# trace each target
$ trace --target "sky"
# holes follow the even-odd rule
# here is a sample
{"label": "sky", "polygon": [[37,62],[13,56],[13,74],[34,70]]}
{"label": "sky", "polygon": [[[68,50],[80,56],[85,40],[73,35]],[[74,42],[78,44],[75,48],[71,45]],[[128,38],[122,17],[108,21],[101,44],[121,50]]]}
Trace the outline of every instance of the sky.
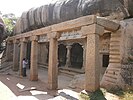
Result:
{"label": "sky", "polygon": [[1,0],[0,10],[4,16],[4,14],[12,13],[15,14],[16,17],[20,17],[22,13],[22,12],[27,11],[31,8],[36,7],[42,6],[43,5],[48,4],[53,0]]}

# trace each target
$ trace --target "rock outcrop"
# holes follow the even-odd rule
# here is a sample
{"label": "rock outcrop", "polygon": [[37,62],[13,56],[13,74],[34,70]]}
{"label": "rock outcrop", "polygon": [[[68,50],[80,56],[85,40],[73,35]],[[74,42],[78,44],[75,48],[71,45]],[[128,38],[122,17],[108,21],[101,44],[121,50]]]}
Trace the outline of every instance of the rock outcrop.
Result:
{"label": "rock outcrop", "polygon": [[132,6],[131,6],[133,2],[132,0],[54,0],[54,1],[49,4],[50,5],[45,5],[37,8],[33,8],[26,12],[23,12],[22,15],[19,20],[18,20],[14,29],[14,35],[17,34],[23,33],[29,31],[39,28],[54,24],[69,20],[71,20],[79,17],[88,15],[92,15],[92,14],[104,17],[109,17],[107,18],[121,20],[133,16]]}
{"label": "rock outcrop", "polygon": [[128,19],[121,21],[120,22],[121,27],[119,29],[115,34],[111,34],[110,51],[110,57],[109,64],[105,72],[101,81],[101,87],[103,87],[107,89],[120,89],[118,88],[127,89],[133,89],[133,18],[129,19]]}
{"label": "rock outcrop", "polygon": [[5,30],[4,25],[4,23],[1,17],[0,20],[0,45],[3,39],[4,33],[3,35],[4,32],[4,28]]}

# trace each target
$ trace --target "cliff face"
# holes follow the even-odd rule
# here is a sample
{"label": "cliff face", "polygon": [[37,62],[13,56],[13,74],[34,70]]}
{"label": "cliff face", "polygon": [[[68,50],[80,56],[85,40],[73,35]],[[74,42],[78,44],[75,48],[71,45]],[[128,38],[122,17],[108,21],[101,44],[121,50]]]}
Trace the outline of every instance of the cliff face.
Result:
{"label": "cliff face", "polygon": [[77,18],[82,16],[91,15],[93,14],[96,15],[104,17],[108,17],[110,19],[114,19],[121,20],[125,18],[132,17],[133,15],[132,7],[133,1],[131,0],[54,0],[51,4],[42,6],[37,8],[33,8],[26,12],[23,12],[22,15],[19,20],[18,20],[14,29],[14,35],[17,34],[26,32],[32,30],[50,25],[61,22]]}

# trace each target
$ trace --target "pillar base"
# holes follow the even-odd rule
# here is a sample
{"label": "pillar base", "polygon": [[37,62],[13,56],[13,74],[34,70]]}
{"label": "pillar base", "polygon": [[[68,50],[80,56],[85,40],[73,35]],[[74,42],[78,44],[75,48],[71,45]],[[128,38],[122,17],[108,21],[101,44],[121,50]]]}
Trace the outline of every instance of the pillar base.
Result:
{"label": "pillar base", "polygon": [[31,75],[30,78],[31,81],[38,81],[38,75],[33,75],[35,76]]}
{"label": "pillar base", "polygon": [[48,83],[48,88],[52,90],[56,90],[58,88],[57,83]]}

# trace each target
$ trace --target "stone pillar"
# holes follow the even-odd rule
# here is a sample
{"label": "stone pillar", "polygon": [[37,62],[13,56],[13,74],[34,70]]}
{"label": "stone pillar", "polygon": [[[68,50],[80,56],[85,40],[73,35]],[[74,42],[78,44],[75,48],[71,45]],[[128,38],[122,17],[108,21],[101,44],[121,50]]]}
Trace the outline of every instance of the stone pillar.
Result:
{"label": "stone pillar", "polygon": [[48,81],[49,89],[57,89],[58,87],[58,42],[56,37],[57,33],[51,33],[51,36],[48,38],[50,38],[49,49],[49,57],[48,72]]}
{"label": "stone pillar", "polygon": [[98,44],[99,42],[99,38],[98,34],[91,34],[87,35],[87,40],[86,55],[86,64],[85,73],[86,79],[85,77],[86,83],[85,85],[87,90],[91,91],[95,91],[95,90],[99,89],[100,82],[99,78],[100,74],[99,57],[99,50],[98,52],[99,48]]}
{"label": "stone pillar", "polygon": [[31,41],[31,61],[30,65],[31,63],[30,68],[30,80],[33,81],[37,81],[38,79],[38,40],[37,42],[38,38],[37,36],[32,36],[31,39],[32,43]]}
{"label": "stone pillar", "polygon": [[13,58],[13,71],[18,71],[19,67],[19,52],[18,41],[16,40],[14,41],[14,45]]}
{"label": "stone pillar", "polygon": [[10,61],[11,59],[11,42],[7,41],[6,46],[6,61]]}
{"label": "stone pillar", "polygon": [[86,35],[87,37],[86,53],[86,60],[85,75],[85,90],[92,92],[93,92],[100,88],[100,69],[99,62],[100,64],[99,55],[99,34],[102,33],[103,35],[104,31],[104,28],[96,24],[92,24],[94,25],[86,26],[82,27],[82,31],[83,35]]}
{"label": "stone pillar", "polygon": [[84,46],[86,45],[82,46],[83,50],[83,61],[82,70],[85,70],[86,56],[86,46]]}
{"label": "stone pillar", "polygon": [[72,47],[71,45],[67,45],[66,47],[67,49],[66,62],[65,68],[66,67],[67,69],[70,65],[71,66],[70,56],[70,54],[71,56],[70,51]]}
{"label": "stone pillar", "polygon": [[19,73],[21,77],[22,75],[22,64],[23,58],[26,58],[27,47],[27,43],[25,42],[27,42],[25,38],[23,38],[22,40],[21,38],[20,51],[20,55],[19,68]]}

